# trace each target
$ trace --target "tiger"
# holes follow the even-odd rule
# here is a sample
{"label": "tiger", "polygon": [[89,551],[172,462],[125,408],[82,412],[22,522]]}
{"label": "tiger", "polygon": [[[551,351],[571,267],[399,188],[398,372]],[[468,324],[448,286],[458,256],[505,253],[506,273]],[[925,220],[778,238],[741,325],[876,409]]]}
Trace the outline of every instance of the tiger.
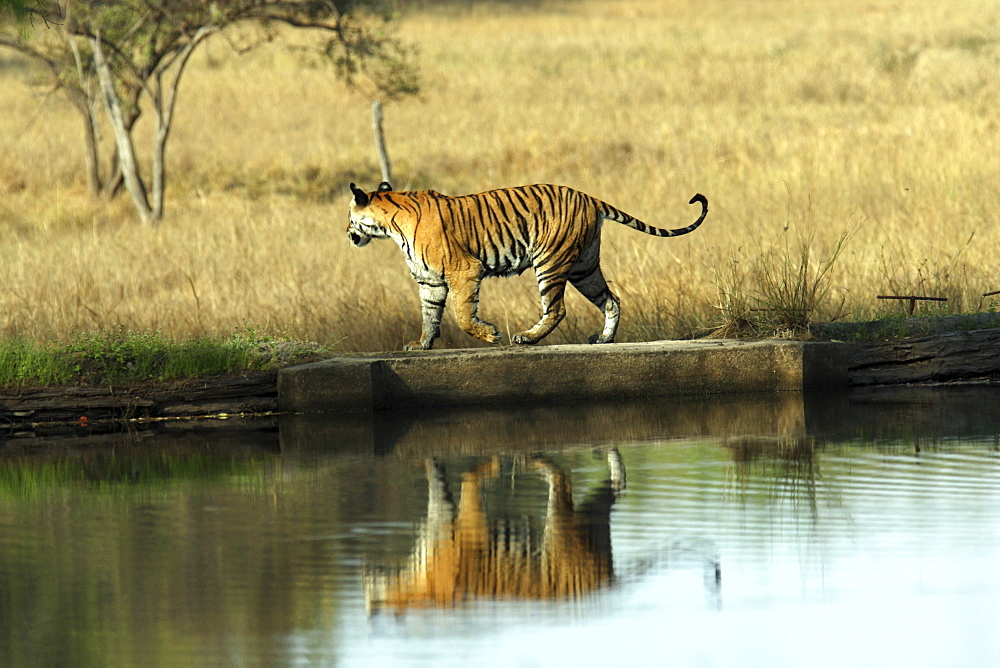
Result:
{"label": "tiger", "polygon": [[453,607],[478,599],[579,599],[616,585],[611,539],[610,518],[613,505],[625,488],[625,469],[617,447],[606,451],[608,474],[578,505],[574,503],[570,476],[550,459],[539,456],[531,458],[530,469],[544,478],[548,485],[546,510],[540,533],[536,523],[525,517],[497,517],[488,512],[483,485],[498,478],[501,467],[498,457],[490,458],[470,472],[462,473],[459,502],[456,506],[448,489],[442,464],[433,458],[425,461],[428,489],[427,511],[412,552],[401,568],[366,566],[363,577],[366,605],[369,615],[385,611],[400,614],[412,609]]}
{"label": "tiger", "polygon": [[478,318],[480,284],[484,278],[517,276],[530,267],[535,270],[543,316],[534,326],[511,337],[512,344],[535,344],[552,332],[565,316],[564,293],[568,281],[605,315],[603,330],[589,339],[589,343],[613,343],[620,319],[620,300],[609,287],[600,267],[600,242],[602,221],[610,220],[656,237],[675,237],[695,231],[708,214],[708,200],[700,193],[693,196],[689,203],[702,205],[696,222],[678,229],[661,229],[647,224],[598,199],[566,186],[539,184],[493,190],[477,194],[454,197],[432,191],[396,191],[384,180],[374,192],[365,192],[352,183],[347,237],[355,247],[363,247],[373,239],[392,239],[402,250],[411,274],[417,284],[422,312],[422,338],[405,346],[405,350],[430,349],[439,336],[443,309],[450,292],[456,321],[467,334],[491,344],[500,343],[500,333],[494,325]]}

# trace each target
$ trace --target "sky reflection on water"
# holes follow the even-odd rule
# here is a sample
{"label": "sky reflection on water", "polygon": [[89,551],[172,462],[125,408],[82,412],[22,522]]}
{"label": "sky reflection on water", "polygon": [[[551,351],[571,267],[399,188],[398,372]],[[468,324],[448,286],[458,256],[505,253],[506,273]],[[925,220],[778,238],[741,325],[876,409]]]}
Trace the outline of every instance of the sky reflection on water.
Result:
{"label": "sky reflection on water", "polygon": [[[1000,657],[1000,395],[995,388],[924,389],[805,399],[792,395],[506,412],[447,412],[335,421],[305,417],[229,430],[124,439],[98,436],[32,448],[13,438],[0,448],[0,662],[4,665],[177,665],[192,664],[439,665],[657,664],[704,665],[999,665]],[[372,612],[372,573],[385,585],[406,581],[409,595],[429,568],[450,591],[399,611]],[[610,500],[610,513],[584,516],[609,530],[612,577],[600,570],[593,528],[578,529],[584,505],[597,497]],[[568,594],[542,595],[560,572],[576,574]],[[482,512],[461,514],[462,490],[483,500]],[[616,487],[615,456],[624,468],[624,490]],[[553,494],[565,477],[567,495]]]}

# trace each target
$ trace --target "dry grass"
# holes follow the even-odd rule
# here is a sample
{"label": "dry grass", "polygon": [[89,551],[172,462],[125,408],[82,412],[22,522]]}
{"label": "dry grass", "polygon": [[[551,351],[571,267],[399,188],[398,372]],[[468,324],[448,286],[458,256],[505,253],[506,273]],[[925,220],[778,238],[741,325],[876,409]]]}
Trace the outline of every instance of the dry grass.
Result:
{"label": "dry grass", "polygon": [[[613,224],[605,228],[604,266],[624,305],[620,341],[682,336],[721,324],[719,308],[741,284],[747,307],[762,306],[764,283],[787,272],[819,295],[812,318],[865,318],[902,307],[874,299],[885,292],[947,295],[952,313],[978,308],[982,291],[1000,289],[997,178],[1000,149],[1000,10],[995,0],[883,2],[771,2],[583,1],[530,9],[506,6],[414,14],[399,21],[405,38],[419,46],[426,81],[423,98],[386,107],[387,137],[399,188],[434,188],[453,195],[534,181],[570,184],[661,227],[688,223],[697,212],[685,202],[697,191],[707,195],[712,210],[703,228],[688,237],[660,241]],[[345,240],[348,180],[374,187],[378,180],[367,101],[346,92],[325,69],[308,68],[275,47],[237,58],[218,40],[197,55],[182,87],[177,123],[169,149],[168,220],[156,229],[142,228],[124,199],[109,206],[88,202],[82,178],[80,123],[66,102],[26,86],[32,71],[3,51],[0,59],[0,335],[63,339],[90,330],[160,331],[175,338],[224,335],[245,326],[355,350],[395,349],[418,334],[420,319],[416,291],[397,248],[384,243],[354,251]],[[482,314],[510,334],[538,319],[537,292],[530,276],[485,284]],[[600,327],[598,311],[572,293],[567,319],[545,343],[582,341]],[[473,345],[448,316],[441,346]],[[838,244],[857,227],[832,264]]]}

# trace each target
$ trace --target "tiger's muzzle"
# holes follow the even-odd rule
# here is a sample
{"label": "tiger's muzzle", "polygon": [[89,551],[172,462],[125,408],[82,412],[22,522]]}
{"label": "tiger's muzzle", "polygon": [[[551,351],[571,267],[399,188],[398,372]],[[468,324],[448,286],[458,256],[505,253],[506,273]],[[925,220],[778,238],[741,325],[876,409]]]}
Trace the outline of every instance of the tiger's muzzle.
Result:
{"label": "tiger's muzzle", "polygon": [[351,228],[348,232],[349,238],[352,244],[357,247],[361,247],[367,244],[371,240],[370,236],[362,234]]}

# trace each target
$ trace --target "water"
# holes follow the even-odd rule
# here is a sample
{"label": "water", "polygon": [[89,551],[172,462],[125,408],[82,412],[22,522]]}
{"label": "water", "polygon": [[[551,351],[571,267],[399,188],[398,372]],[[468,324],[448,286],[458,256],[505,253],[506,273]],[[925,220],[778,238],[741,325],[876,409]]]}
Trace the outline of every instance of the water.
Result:
{"label": "water", "polygon": [[45,435],[9,439],[0,445],[0,666],[361,665],[695,665],[699,666],[868,665],[947,666],[1000,665],[1000,388],[968,387],[864,392],[804,399],[796,394],[514,411],[443,411],[333,420],[314,416],[250,422],[174,423],[144,433]]}

